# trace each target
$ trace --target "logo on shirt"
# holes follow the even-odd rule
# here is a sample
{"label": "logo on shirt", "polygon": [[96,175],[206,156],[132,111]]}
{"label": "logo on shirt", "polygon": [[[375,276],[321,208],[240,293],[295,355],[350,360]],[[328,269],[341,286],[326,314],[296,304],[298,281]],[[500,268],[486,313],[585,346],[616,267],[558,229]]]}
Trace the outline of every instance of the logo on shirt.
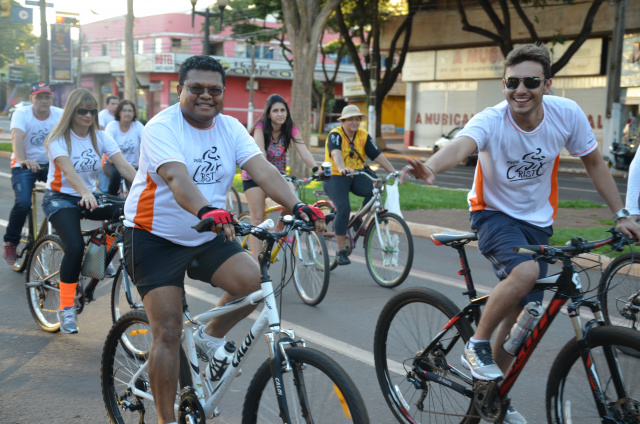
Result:
{"label": "logo on shirt", "polygon": [[132,139],[126,139],[123,144],[119,146],[122,153],[125,157],[128,153],[132,153],[133,152],[135,147]]}
{"label": "logo on shirt", "polygon": [[44,146],[44,142],[48,134],[49,133],[47,129],[40,129],[32,136],[30,140],[30,144],[36,146]]}
{"label": "logo on shirt", "polygon": [[78,156],[73,156],[74,162],[74,167],[77,172],[89,172],[98,171],[99,167],[96,165],[99,163],[99,159],[92,149],[87,149]]}
{"label": "logo on shirt", "polygon": [[545,171],[545,165],[548,163],[544,161],[546,157],[541,154],[541,150],[539,147],[536,151],[525,154],[521,160],[511,161],[508,162],[509,167],[507,171],[507,179],[510,181],[517,181],[537,178],[543,175]]}
{"label": "logo on shirt", "polygon": [[202,158],[193,160],[200,165],[198,165],[193,175],[193,181],[197,184],[213,184],[218,182],[223,178],[224,174],[220,156],[217,152],[217,147],[212,147],[211,150],[206,151],[202,156]]}

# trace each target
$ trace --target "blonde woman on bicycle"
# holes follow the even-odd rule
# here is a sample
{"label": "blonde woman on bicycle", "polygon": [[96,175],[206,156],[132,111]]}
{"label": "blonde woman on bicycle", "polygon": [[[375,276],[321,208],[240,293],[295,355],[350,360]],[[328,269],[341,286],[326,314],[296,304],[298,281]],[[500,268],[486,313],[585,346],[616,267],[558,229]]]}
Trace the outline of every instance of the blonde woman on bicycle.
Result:
{"label": "blonde woman on bicycle", "polygon": [[[316,172],[318,167],[312,155],[301,138],[299,131],[292,121],[288,105],[284,98],[276,93],[267,98],[264,110],[260,118],[250,130],[256,143],[265,156],[268,162],[275,166],[281,174],[286,175],[286,155],[292,143],[296,150],[306,165]],[[241,175],[245,196],[247,200],[252,225],[258,225],[265,220],[265,193],[252,179],[248,172],[242,171]],[[260,251],[259,241],[253,235],[250,239],[251,250],[256,258]],[[283,210],[282,215],[292,214],[291,210]],[[282,223],[278,222],[278,231],[282,229]]]}

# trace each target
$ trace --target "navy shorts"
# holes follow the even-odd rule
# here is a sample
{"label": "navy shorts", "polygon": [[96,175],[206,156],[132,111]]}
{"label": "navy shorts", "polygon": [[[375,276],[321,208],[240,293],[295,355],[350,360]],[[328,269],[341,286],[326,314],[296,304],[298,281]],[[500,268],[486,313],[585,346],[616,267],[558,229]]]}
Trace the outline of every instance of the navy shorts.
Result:
{"label": "navy shorts", "polygon": [[126,263],[127,270],[141,297],[156,287],[169,286],[177,286],[183,288],[185,271],[190,278],[211,284],[212,277],[215,272],[227,259],[236,254],[246,252],[236,240],[227,241],[223,235],[199,246],[182,246],[144,230],[125,227],[123,238]]}
{"label": "navy shorts", "polygon": [[[533,260],[532,255],[522,254],[516,254],[512,248],[517,245],[548,245],[550,237],[553,233],[552,227],[538,227],[511,217],[501,212],[484,210],[471,212],[470,222],[472,230],[478,234],[478,249],[492,264],[495,274],[500,280],[504,280],[516,266],[522,263]],[[542,302],[544,291],[532,292],[519,303],[523,306],[532,301]],[[545,277],[548,269],[548,264],[544,262],[538,262],[540,269],[539,279]]]}

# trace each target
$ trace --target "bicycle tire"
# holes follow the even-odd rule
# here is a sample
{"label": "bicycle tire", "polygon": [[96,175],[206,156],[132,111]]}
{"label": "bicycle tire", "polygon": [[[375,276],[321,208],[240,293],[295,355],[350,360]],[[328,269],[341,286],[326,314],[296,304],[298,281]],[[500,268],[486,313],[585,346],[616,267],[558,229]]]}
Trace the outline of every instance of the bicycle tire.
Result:
{"label": "bicycle tire", "polygon": [[613,325],[630,328],[636,331],[640,330],[640,277],[640,254],[631,252],[623,254],[611,262],[600,279],[598,290],[598,299],[601,303],[605,322],[609,325]]}
{"label": "bicycle tire", "polygon": [[236,189],[232,186],[228,192],[226,198],[225,209],[230,212],[237,216],[239,216],[243,214],[242,204],[240,198],[239,194]]}
{"label": "bicycle tire", "polygon": [[[147,316],[143,311],[132,311],[122,316],[111,328],[107,336],[103,349],[101,367],[101,383],[103,399],[109,420],[112,424],[135,423],[141,422],[143,416],[146,422],[158,422],[158,417],[154,402],[135,397],[128,393],[129,385],[132,377],[147,360],[152,337]],[[181,346],[179,356],[180,360],[179,383],[180,389],[192,385],[188,361]],[[134,384],[139,389],[146,389],[150,394],[149,376],[145,370]],[[134,411],[123,407],[127,401],[133,405],[142,408]],[[124,347],[123,339],[132,343],[128,348]],[[131,354],[132,350],[137,352],[136,356]]]}
{"label": "bicycle tire", "polygon": [[367,228],[364,240],[365,260],[369,272],[376,283],[385,288],[393,288],[399,286],[407,277],[411,269],[414,252],[413,239],[409,228],[405,221],[399,216],[389,212],[378,214],[383,247],[376,231],[376,221],[372,219]]}
{"label": "bicycle tire", "polygon": [[[247,252],[251,254],[251,250],[250,235],[244,236],[236,236],[236,239],[240,244]],[[251,224],[251,218],[248,212],[245,212],[238,216],[237,218],[240,223],[246,223]]]}
{"label": "bicycle tire", "polygon": [[294,237],[294,241],[291,247],[293,251],[294,259],[295,263],[294,268],[294,280],[296,291],[303,302],[308,305],[315,306],[322,302],[328,290],[330,278],[329,260],[325,243],[324,238],[319,236],[316,232],[306,232],[298,231]]}
{"label": "bicycle tire", "polygon": [[[553,424],[576,423],[585,424],[606,422],[627,423],[637,423],[640,418],[640,359],[640,333],[630,329],[614,326],[603,326],[592,329],[585,341],[590,353],[589,368],[596,371],[598,380],[602,387],[608,420],[600,417],[594,402],[594,392],[585,372],[578,341],[574,338],[565,345],[557,355],[549,373],[546,391],[546,405],[548,422]],[[622,372],[625,394],[619,395],[611,380],[611,364],[614,364]],[[619,351],[624,350],[634,350],[638,355],[627,355]],[[609,360],[604,356],[609,356]]]}
{"label": "bicycle tire", "polygon": [[59,331],[60,325],[57,315],[60,304],[59,287],[59,274],[60,266],[64,253],[62,242],[57,235],[46,235],[37,241],[29,256],[29,263],[25,278],[26,283],[43,283],[35,287],[25,286],[27,299],[30,311],[38,326],[45,331],[54,333]]}
{"label": "bicycle tire", "polygon": [[[384,306],[377,322],[374,337],[374,359],[377,378],[385,400],[399,422],[409,424],[439,422],[458,422],[467,424],[478,423],[480,419],[475,410],[472,398],[459,394],[446,385],[428,381],[419,377],[413,370],[414,359],[436,336],[459,310],[449,298],[431,289],[418,287],[402,290],[392,297]],[[466,319],[460,318],[433,350],[419,360],[419,364],[421,368],[450,379],[471,389],[473,388],[473,379],[466,369],[458,369],[458,373],[468,375],[467,381],[448,371],[459,364],[464,345],[473,334],[472,327]],[[418,388],[408,378],[413,379],[423,387]]]}
{"label": "bicycle tire", "polygon": [[[17,253],[15,262],[12,265],[12,269],[17,272],[24,272],[28,264],[28,259],[30,251],[33,246],[34,242],[33,237],[30,233],[29,228],[23,228],[21,232],[19,244],[16,247],[16,253]],[[32,226],[32,209],[29,209],[25,223],[26,222],[28,226]]]}
{"label": "bicycle tire", "polygon": [[[335,219],[327,224],[325,232],[324,231],[323,236],[327,250],[330,266],[330,270],[334,270],[337,266],[337,260],[336,256],[337,252],[337,242],[335,232]],[[336,210],[334,206],[327,201],[319,201],[314,205],[319,208],[320,208],[324,215],[330,213],[335,214]]]}
{"label": "bicycle tire", "polygon": [[[346,423],[365,424],[370,422],[367,413],[364,402],[355,384],[338,363],[323,353],[311,348],[291,347],[285,350],[293,369],[287,373],[283,368],[283,381],[281,386],[285,393],[290,414],[293,422],[312,422],[316,424],[330,423],[335,424]],[[245,398],[242,417],[242,424],[251,424],[282,423],[284,419],[279,416],[280,412],[274,388],[272,374],[272,359],[267,359],[259,368],[250,382]],[[305,390],[301,398],[308,401],[308,409],[299,404],[301,390]],[[303,417],[303,409],[308,412],[308,416]]]}
{"label": "bicycle tire", "polygon": [[133,305],[129,304],[126,296],[124,284],[123,272],[126,272],[122,264],[117,269],[113,279],[111,295],[111,310],[112,322],[115,323],[120,317],[133,310],[144,310],[142,300],[130,277],[128,277],[130,284],[130,292]]}

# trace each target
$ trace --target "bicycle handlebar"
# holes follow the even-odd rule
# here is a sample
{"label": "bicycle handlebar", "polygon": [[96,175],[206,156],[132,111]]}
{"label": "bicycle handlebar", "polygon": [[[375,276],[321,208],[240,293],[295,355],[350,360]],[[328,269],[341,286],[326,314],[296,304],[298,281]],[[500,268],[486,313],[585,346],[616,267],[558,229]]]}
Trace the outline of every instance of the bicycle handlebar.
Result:
{"label": "bicycle handlebar", "polygon": [[611,245],[613,250],[619,251],[623,250],[625,246],[635,242],[631,240],[614,228],[608,230],[612,235],[605,239],[590,242],[583,240],[579,237],[573,238],[564,246],[530,245],[526,245],[514,246],[514,252],[517,254],[532,254],[538,257],[550,258],[571,257],[581,254],[606,245]]}
{"label": "bicycle handlebar", "polygon": [[[236,235],[243,236],[251,234],[260,240],[273,239],[279,239],[285,237],[292,230],[297,229],[306,232],[310,232],[315,231],[315,227],[313,221],[306,222],[300,219],[296,219],[290,215],[279,218],[286,224],[282,232],[273,232],[269,230],[268,220],[258,226],[254,226],[248,223],[234,223],[234,230]],[[204,232],[209,231],[213,222],[213,218],[209,217],[203,219],[194,226],[192,228],[199,232]],[[328,223],[334,219],[335,214],[327,214],[325,217],[325,222]],[[266,223],[268,225],[262,225]]]}
{"label": "bicycle handlebar", "polygon": [[381,182],[381,181],[386,183],[389,179],[393,178],[397,178],[399,176],[399,172],[396,172],[390,173],[383,179],[377,177],[377,175],[372,175],[368,172],[363,170],[358,170],[353,173],[353,175],[364,175],[374,182]]}

